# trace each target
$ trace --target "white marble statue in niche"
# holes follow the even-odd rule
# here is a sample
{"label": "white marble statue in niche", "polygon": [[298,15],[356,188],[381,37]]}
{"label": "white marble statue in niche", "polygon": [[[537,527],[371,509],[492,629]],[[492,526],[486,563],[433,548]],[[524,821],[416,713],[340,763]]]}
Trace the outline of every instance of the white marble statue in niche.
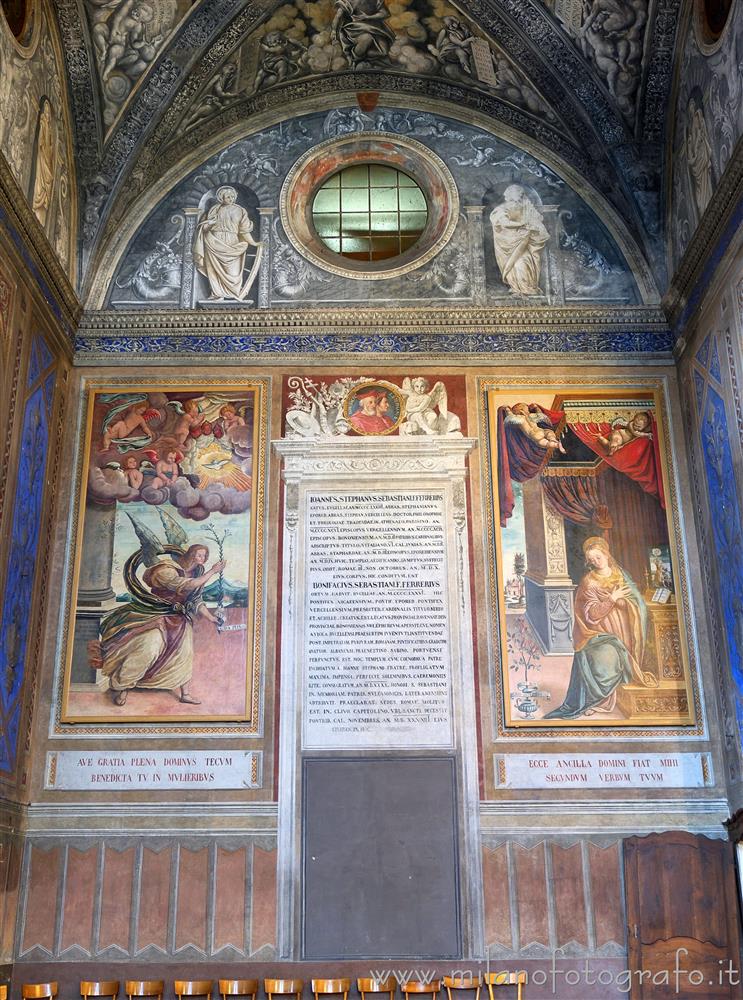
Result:
{"label": "white marble statue in niche", "polygon": [[33,210],[42,226],[46,226],[53,193],[56,167],[56,142],[54,121],[51,104],[48,99],[43,98],[40,111],[37,142],[34,181],[32,196],[32,204]]}
{"label": "white marble statue in niche", "polygon": [[550,237],[543,221],[543,217],[522,186],[513,184],[505,189],[502,203],[494,208],[490,215],[496,260],[503,280],[514,294],[530,296],[544,294],[540,286],[541,260],[542,252]]}
{"label": "white marble statue in niche", "polygon": [[688,105],[685,149],[694,199],[699,218],[701,218],[713,194],[712,159],[712,148],[700,98],[693,94]]}
{"label": "white marble statue in niche", "polygon": [[[193,250],[194,260],[197,270],[207,278],[210,289],[209,299],[213,301],[236,300],[241,302],[245,300],[258,274],[263,252],[263,242],[255,241],[252,235],[253,226],[246,209],[237,204],[237,191],[232,186],[222,186],[216,192],[217,202],[202,216],[197,226]],[[244,277],[247,253],[250,247],[256,248],[256,255],[248,275]]]}

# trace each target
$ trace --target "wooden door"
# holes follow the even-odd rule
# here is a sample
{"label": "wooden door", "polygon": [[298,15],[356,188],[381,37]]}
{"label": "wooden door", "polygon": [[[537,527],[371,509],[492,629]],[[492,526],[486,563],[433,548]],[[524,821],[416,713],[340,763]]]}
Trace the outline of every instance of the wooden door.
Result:
{"label": "wooden door", "polygon": [[631,1000],[662,1000],[668,998],[704,997],[708,1000],[730,1000],[742,998],[739,917],[733,846],[730,842],[679,832],[631,838],[624,842],[625,880],[627,905],[629,968],[633,972]]}

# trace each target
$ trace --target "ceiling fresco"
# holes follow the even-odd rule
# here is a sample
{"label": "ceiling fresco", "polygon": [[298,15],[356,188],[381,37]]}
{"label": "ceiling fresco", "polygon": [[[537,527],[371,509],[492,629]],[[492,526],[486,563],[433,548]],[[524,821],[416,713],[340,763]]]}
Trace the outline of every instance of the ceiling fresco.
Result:
{"label": "ceiling fresco", "polygon": [[163,176],[174,180],[237,138],[296,114],[345,106],[359,95],[359,114],[367,103],[449,113],[456,109],[464,121],[476,122],[582,181],[588,190],[621,215],[661,289],[667,282],[662,202],[666,113],[670,102],[676,37],[683,0],[472,0],[462,7],[446,0],[298,0],[282,4],[261,0],[58,0],[56,11],[64,43],[73,102],[81,189],[80,289],[86,297],[92,276],[125,219],[150,191],[157,201]]}

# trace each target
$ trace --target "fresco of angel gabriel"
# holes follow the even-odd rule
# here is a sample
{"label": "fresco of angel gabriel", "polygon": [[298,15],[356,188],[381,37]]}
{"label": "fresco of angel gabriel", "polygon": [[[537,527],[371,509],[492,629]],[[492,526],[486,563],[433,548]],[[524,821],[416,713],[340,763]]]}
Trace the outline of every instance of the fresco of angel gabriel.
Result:
{"label": "fresco of angel gabriel", "polygon": [[[91,643],[90,659],[108,679],[114,705],[123,706],[133,688],[151,688],[174,691],[182,703],[198,705],[202,702],[189,691],[193,670],[193,621],[199,615],[221,628],[224,618],[208,609],[202,597],[203,589],[211,579],[224,571],[226,561],[216,561],[208,570],[209,548],[204,544],[189,544],[185,531],[162,509],[160,515],[166,532],[167,544],[163,544],[145,524],[130,514],[130,519],[141,545],[127,560],[124,570],[125,584],[131,600],[105,617],[102,622],[100,643]],[[140,581],[136,571],[142,564],[145,568]]]}

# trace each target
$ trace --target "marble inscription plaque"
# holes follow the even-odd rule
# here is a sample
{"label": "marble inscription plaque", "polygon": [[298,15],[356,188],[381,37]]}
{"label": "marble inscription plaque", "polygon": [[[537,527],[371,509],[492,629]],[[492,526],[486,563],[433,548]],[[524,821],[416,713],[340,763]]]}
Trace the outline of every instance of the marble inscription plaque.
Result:
{"label": "marble inscription plaque", "polygon": [[168,751],[126,750],[106,752],[72,751],[49,752],[46,757],[45,788],[68,791],[104,791],[111,792],[171,789],[235,789],[260,787],[261,755],[255,752],[236,750],[205,751],[188,749]]}
{"label": "marble inscription plaque", "polygon": [[310,493],[307,497],[304,653],[303,746],[308,749],[446,747],[452,746],[451,659],[447,591],[447,564],[444,496],[436,491],[395,493],[365,492]]}
{"label": "marble inscription plaque", "polygon": [[636,754],[617,754],[610,752],[599,754],[511,754],[495,757],[497,785],[518,789],[618,788],[622,787],[645,788],[698,788],[713,784],[709,755],[700,753]]}

